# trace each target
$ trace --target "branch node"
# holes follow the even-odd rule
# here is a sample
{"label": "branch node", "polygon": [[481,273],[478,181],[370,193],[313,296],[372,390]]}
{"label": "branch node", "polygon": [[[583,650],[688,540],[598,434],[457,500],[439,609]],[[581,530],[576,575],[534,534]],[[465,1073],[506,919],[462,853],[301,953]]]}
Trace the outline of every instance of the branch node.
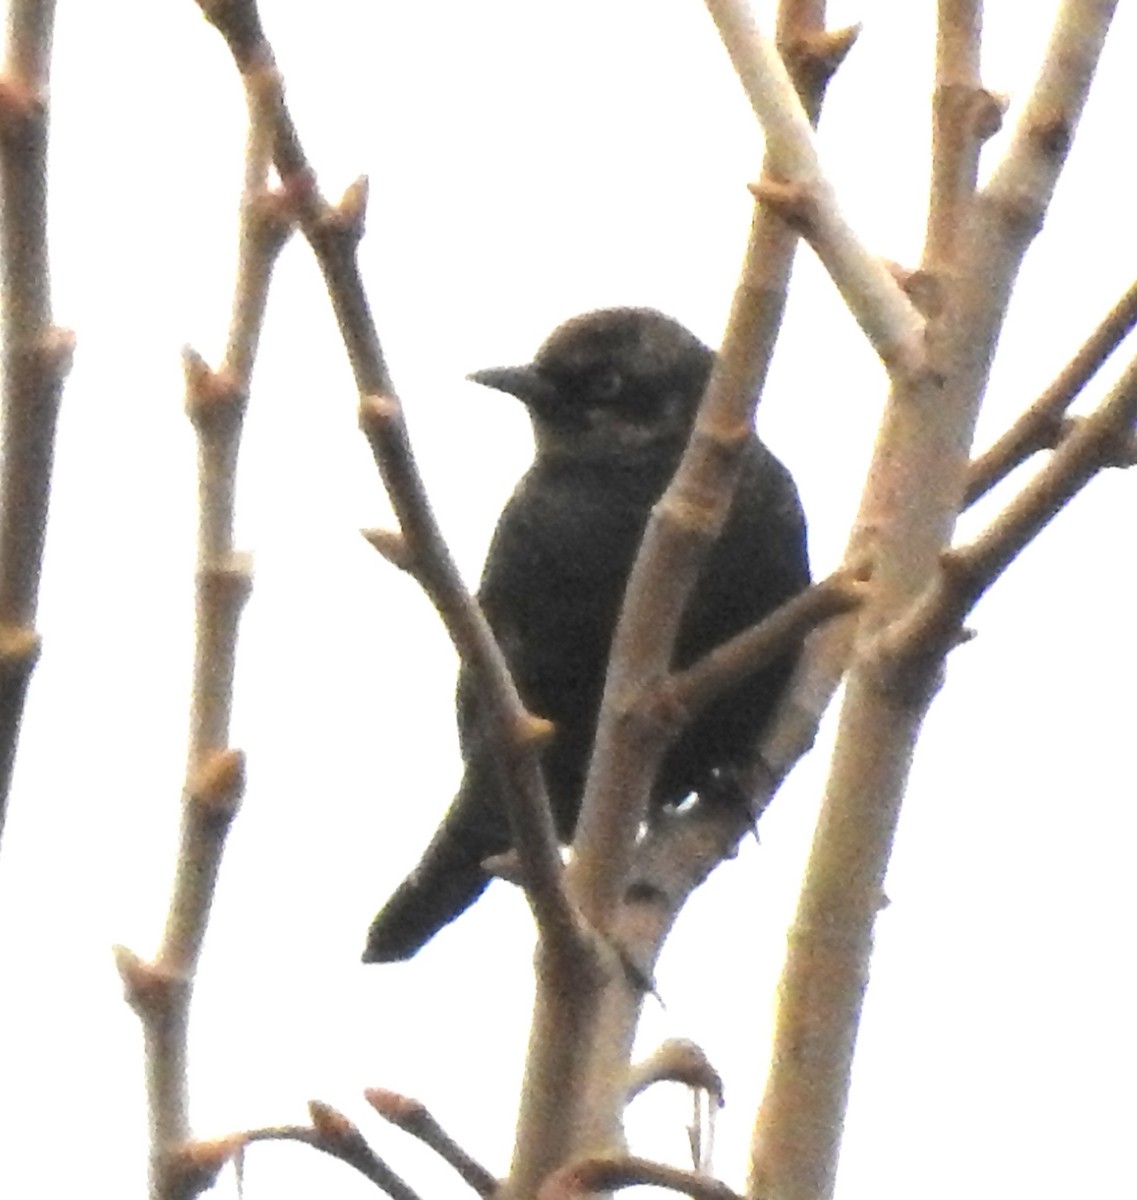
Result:
{"label": "branch node", "polygon": [[222,561],[205,565],[199,569],[198,580],[205,604],[223,609],[231,616],[239,613],[248,599],[252,586],[252,560],[249,554],[241,552],[231,552]]}
{"label": "branch node", "polygon": [[402,419],[402,407],[396,396],[388,394],[369,394],[361,398],[359,410],[359,426],[370,441],[385,436],[390,426],[398,424]]}
{"label": "branch node", "polygon": [[817,208],[816,199],[807,187],[799,183],[788,183],[764,175],[759,181],[746,185],[756,200],[785,222],[789,227],[802,234],[808,234],[816,224]]}
{"label": "branch node", "polygon": [[57,381],[61,381],[71,370],[76,343],[76,336],[73,330],[59,326],[51,326],[40,338],[37,350],[44,373]]}
{"label": "branch node", "polygon": [[555,732],[555,724],[547,719],[527,711],[517,722],[513,731],[517,744],[523,751],[538,750],[549,742]]}
{"label": "branch node", "polygon": [[240,420],[244,413],[247,397],[237,380],[224,370],[214,370],[192,347],[184,347],[183,352],[183,367],[185,379],[185,404],[187,414],[197,431],[203,434],[227,427]]}
{"label": "branch node", "polygon": [[976,139],[981,143],[990,139],[1001,129],[1003,120],[1009,104],[1009,97],[1003,94],[995,93],[979,87],[972,92],[970,118],[972,131]]}
{"label": "branch node", "polygon": [[147,962],[125,946],[118,945],[111,948],[115,964],[123,984],[126,1002],[144,1022],[152,1022],[171,1011],[174,997],[184,991],[187,981],[184,974],[159,963]]}
{"label": "branch node", "polygon": [[187,799],[197,809],[201,816],[213,824],[227,827],[238,811],[245,787],[246,773],[245,755],[242,751],[230,748],[214,751],[195,766],[187,782]]}
{"label": "branch node", "polygon": [[254,192],[248,202],[247,210],[251,217],[250,230],[270,258],[275,257],[283,247],[291,233],[298,216],[295,198],[287,189],[280,187],[265,187]]}
{"label": "branch node", "polygon": [[821,92],[848,54],[861,32],[861,26],[857,24],[832,31],[808,32],[785,40],[778,48],[799,92],[809,95]]}
{"label": "branch node", "polygon": [[482,860],[481,866],[490,875],[516,887],[524,888],[526,880],[523,865],[517,852],[511,849],[503,853],[492,855]]}
{"label": "branch node", "polygon": [[1030,135],[1046,155],[1057,160],[1063,159],[1069,150],[1073,135],[1073,129],[1068,115],[1064,112],[1055,112],[1038,119],[1030,131]]}
{"label": "branch node", "polygon": [[10,74],[0,75],[0,138],[10,143],[17,143],[25,139],[34,127],[46,117],[46,104],[44,95]]}
{"label": "branch node", "polygon": [[14,680],[30,674],[38,659],[41,648],[41,638],[33,628],[22,626],[0,625],[0,675]]}
{"label": "branch node", "polygon": [[325,224],[341,232],[354,243],[358,243],[365,231],[366,212],[369,198],[369,181],[367,176],[361,176],[348,186],[338,203],[327,210],[324,217]]}
{"label": "branch node", "polygon": [[414,574],[417,563],[417,556],[406,538],[401,531],[382,528],[370,528],[361,530],[362,535],[375,550],[390,564],[410,574]]}
{"label": "branch node", "polygon": [[922,269],[909,270],[890,262],[888,266],[891,274],[921,314],[930,320],[938,317],[943,313],[945,305],[945,290],[944,281],[939,273]]}
{"label": "branch node", "polygon": [[212,1187],[222,1169],[244,1143],[242,1135],[231,1135],[226,1137],[204,1141],[188,1140],[162,1154],[162,1164],[165,1188],[163,1194],[174,1200],[191,1200]]}

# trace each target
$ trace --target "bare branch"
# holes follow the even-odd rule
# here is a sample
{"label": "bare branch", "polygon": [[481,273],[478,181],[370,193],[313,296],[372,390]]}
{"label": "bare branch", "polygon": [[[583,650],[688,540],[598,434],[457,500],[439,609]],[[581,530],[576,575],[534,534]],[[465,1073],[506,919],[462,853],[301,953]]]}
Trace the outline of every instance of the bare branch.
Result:
{"label": "bare branch", "polygon": [[2,837],[16,747],[28,684],[38,656],[39,641],[35,625],[46,525],[56,423],[64,380],[71,365],[74,335],[52,324],[47,244],[47,202],[48,88],[55,5],[53,0],[13,0],[9,5],[7,56],[0,79],[0,267],[3,271],[0,302],[3,336],[3,461],[0,479],[0,833]]}
{"label": "bare branch", "polygon": [[724,1105],[724,1090],[721,1075],[713,1067],[702,1048],[690,1040],[678,1038],[666,1039],[647,1059],[634,1065],[628,1075],[627,1092],[629,1101],[657,1083],[670,1082],[680,1083],[690,1088],[707,1092],[717,1107]]}
{"label": "bare branch", "polygon": [[826,267],[859,324],[887,367],[909,375],[924,371],[923,320],[883,263],[863,248],[837,208],[833,191],[821,167],[808,119],[780,56],[756,25],[747,0],[705,0],[766,137],[767,157],[764,179],[753,187],[754,195],[805,236]]}
{"label": "bare branch", "polygon": [[251,562],[233,549],[234,496],[239,443],[255,349],[263,319],[272,268],[289,232],[286,208],[266,187],[280,86],[272,70],[257,70],[246,77],[249,121],[244,192],[241,205],[239,258],[226,356],[215,372],[192,350],[185,351],[186,408],[199,439],[199,524],[196,581],[196,638],[187,769],[178,861],[164,936],[155,964],[147,966],[126,950],[116,952],[129,999],[144,1025],[151,1135],[151,1195],[160,1200],[185,1195],[186,1179],[174,1169],[170,1148],[185,1142],[189,1133],[186,1067],[189,1003],[227,833],[244,792],[244,757],[228,746],[238,622],[251,586]]}
{"label": "bare branch", "polygon": [[675,732],[679,731],[707,705],[723,692],[800,645],[808,634],[832,617],[852,611],[864,601],[863,580],[857,579],[857,572],[843,569],[789,600],[760,622],[717,647],[689,667],[672,675],[661,685],[659,701],[682,718],[676,725]]}
{"label": "bare branch", "polygon": [[[488,625],[462,581],[435,520],[407,436],[401,405],[389,373],[358,266],[357,247],[363,234],[367,197],[367,180],[356,181],[334,207],[324,200],[286,104],[281,102],[274,149],[275,165],[323,274],[361,399],[360,420],[399,521],[400,535],[371,535],[372,545],[395,557],[418,579],[438,609],[459,652],[472,667],[494,731],[510,821],[524,869],[527,896],[552,954],[575,962],[586,943],[561,883],[562,868],[556,836],[540,772],[537,746],[545,731],[524,709]],[[270,67],[275,61],[254,0],[197,0],[202,11],[222,34],[242,75]]]}
{"label": "bare branch", "polygon": [[[850,671],[832,765],[782,978],[772,1065],[752,1144],[752,1190],[772,1200],[816,1200],[832,1192],[876,913],[883,904],[882,886],[916,739],[938,680],[939,658],[918,655],[883,679],[877,655],[859,654]],[[1018,266],[1050,196],[1081,108],[1112,5],[1065,3],[1059,17],[1048,58],[1007,161],[970,205],[965,229],[953,240],[953,258],[943,275],[941,301],[929,310],[928,347],[933,370],[928,376],[894,378],[852,543],[869,549],[874,561],[872,597],[860,616],[861,646],[903,614],[934,578],[963,500],[971,438],[993,351]],[[925,247],[924,269],[933,267],[942,243]]]}
{"label": "bare branch", "polygon": [[1039,230],[1072,141],[1117,0],[1062,0],[1043,63],[1005,155],[987,184],[976,194],[957,266],[959,289],[956,305],[961,317],[953,342],[959,358],[957,386],[976,406],[983,391],[1011,292],[1025,252]]}
{"label": "bare branch", "polygon": [[368,531],[368,540],[386,557],[412,575],[432,600],[465,664],[473,671],[494,727],[494,741],[521,870],[519,874],[543,938],[547,940],[554,958],[574,959],[585,943],[578,920],[563,888],[563,863],[540,768],[540,749],[552,732],[550,723],[529,713],[519,695],[504,658],[481,609],[465,587],[435,521],[415,463],[398,401],[388,397],[364,397],[359,419],[400,520],[402,534]]}
{"label": "bare branch", "polygon": [[[546,1175],[569,1158],[618,1143],[623,1087],[646,979],[659,944],[641,955],[627,936],[634,914],[624,897],[639,876],[637,839],[650,794],[654,765],[619,729],[626,700],[667,670],[679,621],[700,565],[728,512],[742,445],[752,426],[781,318],[796,237],[791,229],[770,211],[757,205],[731,311],[691,443],[675,478],[655,510],[631,576],[614,641],[599,725],[573,848],[569,887],[590,923],[607,932],[635,970],[614,976],[580,978],[571,992],[559,995],[552,980],[540,978],[509,1187],[521,1195],[535,1193]],[[816,111],[826,81],[852,36],[825,34],[824,5],[816,0],[782,0],[778,33],[788,47],[810,111]],[[696,854],[684,861],[688,874],[714,866]],[[589,1055],[586,1039],[604,1043],[603,1056]]]}
{"label": "bare branch", "polygon": [[1134,424],[1137,419],[1137,362],[1135,358],[1103,403],[1090,415],[1079,420],[1056,449],[1046,466],[1030,481],[983,533],[967,544],[945,552],[940,574],[919,602],[880,637],[880,648],[888,657],[943,652],[958,638],[960,628],[968,613],[1017,556],[1097,473],[1117,464],[1118,458],[1132,445]]}
{"label": "bare branch", "polygon": [[417,1193],[396,1174],[369,1146],[356,1126],[334,1108],[319,1101],[311,1101],[308,1106],[313,1122],[309,1125],[281,1125],[250,1130],[207,1141],[187,1141],[168,1154],[167,1171],[174,1184],[170,1193],[173,1200],[190,1200],[213,1185],[220,1170],[248,1146],[258,1142],[291,1141],[310,1146],[352,1167],[394,1200],[419,1200]]}
{"label": "bare branch", "polygon": [[939,0],[936,57],[936,80],[932,111],[933,121],[932,174],[924,256],[925,273],[934,279],[948,269],[954,261],[956,239],[966,222],[975,191],[980,150],[984,141],[998,130],[1002,117],[1003,102],[981,88],[979,79],[982,0]]}
{"label": "bare branch", "polygon": [[498,1180],[454,1141],[442,1128],[430,1112],[421,1102],[384,1089],[370,1088],[365,1090],[365,1097],[379,1115],[406,1132],[418,1138],[437,1153],[483,1200],[489,1200],[498,1191]]}
{"label": "bare branch", "polygon": [[613,1191],[632,1186],[647,1185],[679,1192],[696,1200],[743,1200],[739,1195],[722,1182],[698,1173],[637,1157],[628,1156],[607,1158],[601,1157],[575,1161],[554,1172],[542,1186],[538,1194],[539,1200],[575,1200],[579,1197],[599,1192]]}
{"label": "bare branch", "polygon": [[1133,283],[1046,389],[999,439],[971,463],[968,474],[966,504],[974,503],[1030,456],[1040,450],[1053,448],[1068,431],[1062,420],[1064,413],[1106,360],[1137,323],[1137,282]]}

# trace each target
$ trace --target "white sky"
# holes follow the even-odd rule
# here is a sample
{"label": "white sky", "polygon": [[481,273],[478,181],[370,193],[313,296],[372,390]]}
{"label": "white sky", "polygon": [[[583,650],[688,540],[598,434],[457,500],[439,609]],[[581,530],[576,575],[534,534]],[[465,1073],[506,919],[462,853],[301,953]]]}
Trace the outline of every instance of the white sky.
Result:
{"label": "white sky", "polygon": [[[228,314],[245,110],[224,45],[187,0],[60,1],[54,81],[52,244],[57,318],[80,338],[63,409],[40,619],[45,651],[33,683],[0,868],[0,1195],[142,1195],[145,1166],[140,1037],[111,964],[111,943],[152,952],[164,917],[183,772],[192,611],[194,442],[181,408],[179,348],[188,342],[216,362]],[[501,884],[409,966],[365,969],[356,963],[370,915],[420,851],[460,772],[450,707],[455,657],[426,601],[357,536],[388,512],[355,419],[356,397],[309,251],[297,238],[280,264],[252,398],[239,487],[239,546],[254,553],[257,577],[242,629],[233,742],[249,753],[248,797],[230,839],[198,988],[192,1046],[193,1117],[200,1135],[302,1118],[311,1095],[342,1107],[425,1195],[460,1191],[410,1140],[368,1115],[360,1089],[376,1084],[418,1095],[477,1157],[504,1171],[527,1029],[531,927],[522,898]],[[367,172],[373,195],[363,257],[372,303],[441,522],[472,580],[499,508],[530,453],[520,408],[462,381],[471,368],[526,359],[547,331],[574,311],[615,303],[652,303],[717,340],[743,247],[761,140],[708,17],[697,0],[578,0],[571,4],[263,0],[298,124],[329,195]],[[926,729],[894,858],[860,1048],[839,1191],[841,1200],[1118,1194],[1132,1173],[1133,915],[1133,479],[1113,472],[1074,504],[974,614],[978,639],[956,653]],[[682,920],[658,975],[666,1009],[648,1004],[644,1048],[670,1033],[700,1040],[727,1080],[717,1169],[741,1187],[781,948],[826,761],[819,745],[763,822],[763,839],[714,876]],[[1134,181],[1127,146],[1137,14],[1124,6],[1050,219],[1022,274],[980,437],[993,437],[1066,359],[1135,274]],[[821,146],[852,225],[881,256],[911,264],[923,230],[932,4],[834,0],[832,24],[864,21],[864,34],[830,93]],[[818,267],[804,251],[759,426],[801,483],[817,571],[834,566],[860,484],[883,394],[883,373]],[[987,85],[1021,100],[1056,5],[988,4]],[[248,1196],[369,1195],[348,1169],[301,1148],[266,1147],[249,1156]],[[682,1163],[687,1100],[678,1094],[632,1112],[634,1148]]]}

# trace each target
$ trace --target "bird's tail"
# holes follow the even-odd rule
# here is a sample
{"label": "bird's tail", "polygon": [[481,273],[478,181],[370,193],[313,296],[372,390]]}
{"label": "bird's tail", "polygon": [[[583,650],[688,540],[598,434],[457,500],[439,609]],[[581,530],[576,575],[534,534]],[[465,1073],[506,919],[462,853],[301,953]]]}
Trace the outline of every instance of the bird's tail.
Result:
{"label": "bird's tail", "polygon": [[491,879],[482,864],[485,859],[508,850],[508,831],[502,816],[473,800],[468,790],[463,787],[413,872],[398,886],[371,924],[362,962],[377,963],[407,960],[415,954],[442,928],[465,911],[482,893]]}

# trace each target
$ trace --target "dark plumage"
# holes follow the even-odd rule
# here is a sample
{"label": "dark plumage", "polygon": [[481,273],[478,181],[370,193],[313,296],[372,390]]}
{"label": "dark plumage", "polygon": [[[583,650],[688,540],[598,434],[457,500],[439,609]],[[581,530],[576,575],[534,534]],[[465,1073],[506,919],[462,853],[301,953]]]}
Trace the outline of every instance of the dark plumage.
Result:
{"label": "dark plumage", "polygon": [[[555,723],[555,733],[543,756],[543,768],[559,836],[568,841],[577,817],[613,631],[631,566],[652,507],[674,474],[713,363],[714,353],[681,325],[653,309],[623,308],[586,313],[563,324],[543,343],[531,365],[476,372],[470,379],[519,397],[532,415],[536,458],[502,512],[486,561],[479,598],[529,709]],[[683,666],[775,608],[809,583],[803,516],[791,476],[755,435],[745,449],[742,472],[727,523],[705,566],[682,625],[674,660]],[[510,834],[470,677],[463,670],[457,689],[458,720],[465,771],[457,796],[421,860],[372,923],[363,960],[376,962],[406,959],[475,900],[489,881],[481,862],[510,848]],[[793,662],[788,659],[759,673],[709,706],[664,759],[654,792],[657,805],[674,804],[710,784],[717,773],[741,764],[780,695]]]}

